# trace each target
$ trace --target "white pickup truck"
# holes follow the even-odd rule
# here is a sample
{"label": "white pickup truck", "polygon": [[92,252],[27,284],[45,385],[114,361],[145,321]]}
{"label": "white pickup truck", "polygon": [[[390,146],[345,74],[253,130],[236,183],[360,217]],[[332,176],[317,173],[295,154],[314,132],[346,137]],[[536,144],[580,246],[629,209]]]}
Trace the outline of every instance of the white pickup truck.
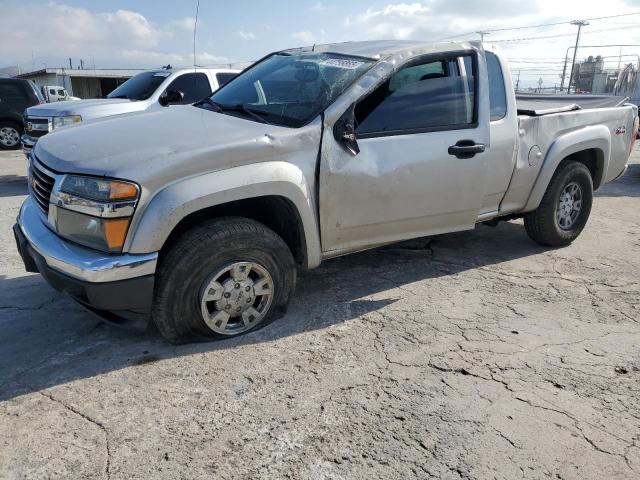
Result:
{"label": "white pickup truck", "polygon": [[40,137],[49,133],[55,129],[121,114],[154,110],[173,104],[190,104],[209,95],[237,75],[240,70],[212,68],[183,68],[175,69],[166,69],[143,72],[129,79],[110,93],[103,99],[89,99],[85,100],[66,98],[55,96],[64,89],[60,87],[45,87],[45,97],[49,103],[27,108],[24,113],[24,134],[21,139],[23,151],[28,155]]}
{"label": "white pickup truck", "polygon": [[78,97],[70,96],[65,88],[58,86],[52,85],[54,86],[46,86],[40,87],[44,97],[48,103],[73,100],[82,100]]}
{"label": "white pickup truck", "polygon": [[507,64],[497,49],[477,43],[374,42],[336,43],[276,52],[262,59],[204,101],[63,129],[40,140],[30,158],[30,195],[22,206],[14,231],[27,271],[39,272],[53,285],[103,317],[118,322],[134,313],[147,315],[169,341],[235,336],[263,326],[283,312],[294,290],[297,266],[313,269],[325,259],[405,239],[470,229],[481,222],[524,217],[524,227],[533,240],[548,246],[569,245],[584,229],[590,213],[594,190],[624,173],[638,126],[638,108],[632,105],[587,109],[564,103],[549,109],[517,105]]}

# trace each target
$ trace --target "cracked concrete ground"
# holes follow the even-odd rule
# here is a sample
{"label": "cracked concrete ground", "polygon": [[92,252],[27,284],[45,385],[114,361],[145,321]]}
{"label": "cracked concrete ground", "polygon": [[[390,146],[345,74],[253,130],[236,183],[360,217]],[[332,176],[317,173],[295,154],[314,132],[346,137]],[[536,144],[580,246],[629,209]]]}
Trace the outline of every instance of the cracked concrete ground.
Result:
{"label": "cracked concrete ground", "polygon": [[21,154],[0,155],[0,479],[62,478],[93,479],[163,478],[270,479],[427,479],[631,479],[640,477],[640,154],[636,151],[628,175],[598,192],[586,232],[570,247],[554,250],[532,244],[519,221],[409,243],[329,261],[316,271],[302,273],[289,314],[261,331],[230,341],[174,347],[152,334],[133,333],[106,326],[46,285],[38,275],[25,274],[10,229],[26,191]]}

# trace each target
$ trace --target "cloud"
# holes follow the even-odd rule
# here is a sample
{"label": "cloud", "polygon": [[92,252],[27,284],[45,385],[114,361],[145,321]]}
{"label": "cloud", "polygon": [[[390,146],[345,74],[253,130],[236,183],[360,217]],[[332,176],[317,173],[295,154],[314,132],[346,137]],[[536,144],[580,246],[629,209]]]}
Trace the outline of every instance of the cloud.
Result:
{"label": "cloud", "polygon": [[[81,57],[87,62],[94,58],[97,67],[152,67],[167,63],[188,65],[192,63],[193,33],[193,17],[180,18],[163,24],[152,22],[140,13],[124,9],[95,13],[86,9],[49,1],[46,5],[46,15],[41,14],[45,9],[42,4],[26,4],[12,8],[11,15],[0,15],[0,58],[4,64],[21,64],[23,69],[40,68],[45,62],[48,67],[67,65],[69,56],[77,63]],[[226,58],[207,52],[198,52],[198,64],[207,59],[226,62]]]}
{"label": "cloud", "polygon": [[292,38],[306,44],[310,44],[315,42],[315,37],[312,32],[308,31],[301,31],[291,34]]}
{"label": "cloud", "polygon": [[330,7],[322,2],[323,1],[319,1],[313,5],[309,8],[311,11],[318,12],[324,11],[329,9]]}
{"label": "cloud", "polygon": [[[181,30],[192,33],[194,28],[195,22],[195,18],[188,16],[183,18],[171,21],[166,25],[170,29]],[[198,28],[200,28],[203,24],[202,20],[198,18]]]}
{"label": "cloud", "polygon": [[243,40],[253,40],[255,39],[255,35],[254,33],[249,31],[240,30],[239,29],[238,34]]}
{"label": "cloud", "polygon": [[363,33],[365,37],[379,39],[383,38],[404,39],[410,38],[420,31],[424,31],[431,22],[429,17],[432,17],[430,8],[423,4],[415,2],[416,3],[404,3],[390,4],[380,8],[368,8],[365,12],[347,17],[344,23],[347,28],[355,28]]}

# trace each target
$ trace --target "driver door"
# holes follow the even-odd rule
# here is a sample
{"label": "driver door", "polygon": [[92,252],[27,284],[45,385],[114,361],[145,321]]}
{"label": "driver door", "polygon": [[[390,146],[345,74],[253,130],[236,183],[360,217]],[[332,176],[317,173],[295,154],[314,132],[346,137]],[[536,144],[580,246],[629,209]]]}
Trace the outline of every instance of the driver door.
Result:
{"label": "driver door", "polygon": [[484,53],[480,48],[466,51],[431,54],[410,60],[356,102],[353,116],[358,153],[350,152],[342,141],[335,139],[332,128],[326,127],[322,148],[319,185],[322,245],[324,256],[332,256],[399,240],[474,228],[482,202],[489,149],[489,110],[487,77]]}

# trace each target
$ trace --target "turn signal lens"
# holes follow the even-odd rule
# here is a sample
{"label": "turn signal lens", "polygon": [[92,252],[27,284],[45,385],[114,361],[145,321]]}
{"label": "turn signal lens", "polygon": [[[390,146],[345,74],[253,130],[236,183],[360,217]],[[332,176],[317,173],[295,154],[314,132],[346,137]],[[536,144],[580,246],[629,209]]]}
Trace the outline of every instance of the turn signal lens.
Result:
{"label": "turn signal lens", "polygon": [[138,189],[136,185],[129,183],[122,182],[116,181],[111,181],[110,184],[109,200],[124,200],[137,199],[138,193]]}
{"label": "turn signal lens", "polygon": [[103,220],[104,236],[107,245],[110,251],[121,250],[124,244],[129,224],[129,218],[119,219]]}

